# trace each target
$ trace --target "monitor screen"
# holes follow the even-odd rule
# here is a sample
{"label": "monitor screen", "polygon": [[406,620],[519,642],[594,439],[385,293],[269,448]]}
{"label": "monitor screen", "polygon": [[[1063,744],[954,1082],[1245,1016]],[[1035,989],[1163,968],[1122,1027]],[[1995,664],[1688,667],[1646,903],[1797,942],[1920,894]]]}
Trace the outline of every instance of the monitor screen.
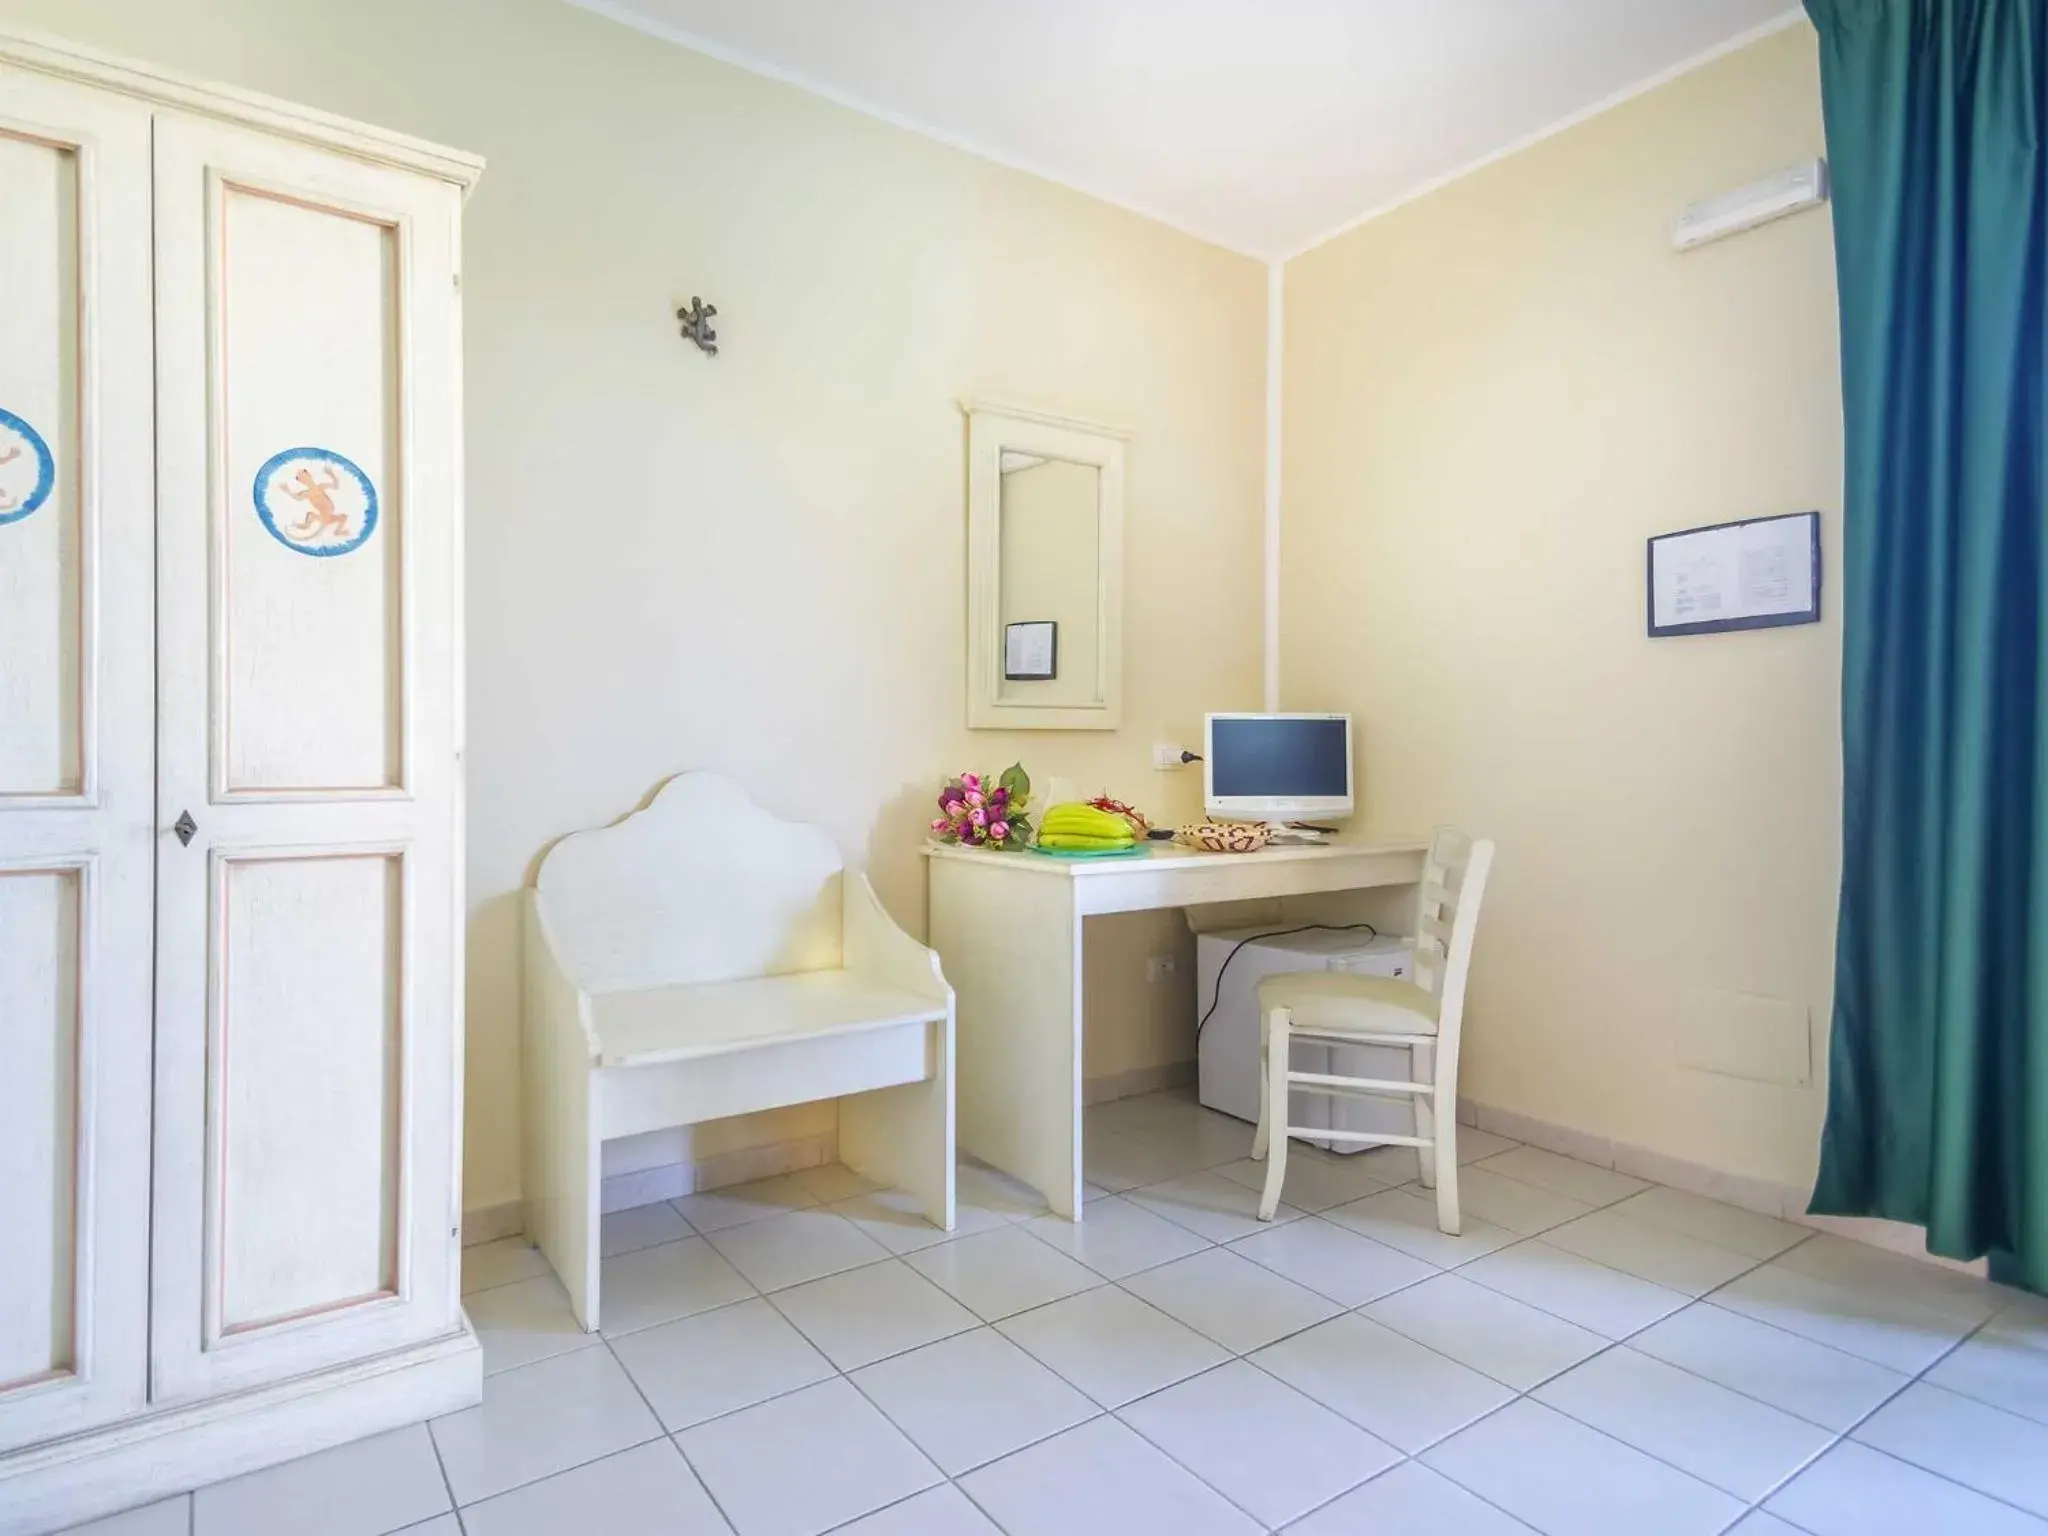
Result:
{"label": "monitor screen", "polygon": [[1351,797],[1349,716],[1337,715],[1307,716],[1217,715],[1209,720],[1207,800],[1212,804],[1255,814],[1268,807],[1284,813],[1293,807],[1348,811]]}

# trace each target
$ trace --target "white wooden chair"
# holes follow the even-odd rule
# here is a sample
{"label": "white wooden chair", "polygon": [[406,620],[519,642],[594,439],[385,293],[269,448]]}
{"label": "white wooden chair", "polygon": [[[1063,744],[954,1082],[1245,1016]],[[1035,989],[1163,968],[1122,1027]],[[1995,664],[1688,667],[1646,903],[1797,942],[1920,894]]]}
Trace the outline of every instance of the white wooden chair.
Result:
{"label": "white wooden chair", "polygon": [[954,999],[935,954],[895,926],[861,873],[847,870],[829,835],[763,812],[737,785],[712,773],[686,773],[667,782],[647,807],[611,827],[567,836],[547,853],[526,903],[524,1015],[526,1230],[554,1267],[585,1330],[598,1329],[602,1140],[838,1096],[840,1155],[861,1174],[912,1193],[934,1225],[950,1231],[954,1220]]}
{"label": "white wooden chair", "polygon": [[[1252,1157],[1270,1158],[1258,1215],[1271,1221],[1281,1197],[1290,1136],[1417,1148],[1423,1185],[1436,1189],[1439,1228],[1452,1236],[1461,1231],[1456,1143],[1457,1076],[1465,992],[1476,924],[1496,845],[1490,840],[1475,841],[1455,829],[1439,828],[1433,839],[1419,883],[1413,981],[1336,972],[1295,972],[1268,976],[1257,988],[1262,1017],[1261,1060],[1265,1083]],[[1329,1095],[1412,1098],[1415,1135],[1291,1127],[1286,1122],[1291,1087]],[[1334,1044],[1406,1047],[1410,1051],[1412,1082],[1292,1071],[1289,1054],[1295,1038]]]}

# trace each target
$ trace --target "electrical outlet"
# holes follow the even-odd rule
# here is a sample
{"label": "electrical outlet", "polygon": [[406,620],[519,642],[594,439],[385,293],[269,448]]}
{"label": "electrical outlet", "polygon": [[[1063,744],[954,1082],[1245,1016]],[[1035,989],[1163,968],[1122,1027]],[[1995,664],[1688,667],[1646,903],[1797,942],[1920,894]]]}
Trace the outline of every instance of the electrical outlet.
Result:
{"label": "electrical outlet", "polygon": [[1152,765],[1155,770],[1173,770],[1183,766],[1183,748],[1177,744],[1163,743],[1155,743],[1152,748]]}
{"label": "electrical outlet", "polygon": [[1149,983],[1159,983],[1174,974],[1177,968],[1176,957],[1170,953],[1154,955],[1147,959],[1147,978]]}

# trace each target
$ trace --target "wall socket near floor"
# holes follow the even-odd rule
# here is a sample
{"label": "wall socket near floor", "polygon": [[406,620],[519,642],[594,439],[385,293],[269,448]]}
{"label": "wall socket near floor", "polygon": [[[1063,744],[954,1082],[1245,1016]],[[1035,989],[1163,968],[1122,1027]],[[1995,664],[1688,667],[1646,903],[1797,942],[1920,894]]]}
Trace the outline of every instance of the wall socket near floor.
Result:
{"label": "wall socket near floor", "polygon": [[1172,953],[1151,955],[1147,960],[1146,971],[1148,983],[1159,983],[1172,976],[1177,971],[1177,958]]}
{"label": "wall socket near floor", "polygon": [[1177,744],[1167,743],[1154,743],[1152,747],[1152,765],[1155,770],[1174,770],[1184,766],[1183,759],[1184,748]]}

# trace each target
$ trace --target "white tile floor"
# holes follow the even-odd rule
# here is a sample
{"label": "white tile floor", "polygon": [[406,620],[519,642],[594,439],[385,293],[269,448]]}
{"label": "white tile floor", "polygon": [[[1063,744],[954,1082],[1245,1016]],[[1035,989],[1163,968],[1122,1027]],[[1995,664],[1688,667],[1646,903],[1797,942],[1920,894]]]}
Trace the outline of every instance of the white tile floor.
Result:
{"label": "white tile floor", "polygon": [[545,1262],[515,1239],[465,1254],[465,1291],[489,1372],[482,1406],[101,1522],[96,1536],[815,1536],[1178,1536],[1287,1530],[1293,1536],[1683,1536],[1734,1531],[1741,1536],[2048,1536],[2048,1302],[1469,1130],[1463,1135],[1468,1221],[1458,1240],[1435,1232],[1433,1205],[1411,1189],[1413,1154],[1295,1155],[1280,1223],[1258,1224],[1248,1129],[1168,1094],[1093,1108],[1088,1116],[1090,1219],[1076,1228],[989,1170],[963,1168],[959,1231],[937,1235],[898,1196],[833,1167],[607,1217],[604,1336],[581,1335]]}

